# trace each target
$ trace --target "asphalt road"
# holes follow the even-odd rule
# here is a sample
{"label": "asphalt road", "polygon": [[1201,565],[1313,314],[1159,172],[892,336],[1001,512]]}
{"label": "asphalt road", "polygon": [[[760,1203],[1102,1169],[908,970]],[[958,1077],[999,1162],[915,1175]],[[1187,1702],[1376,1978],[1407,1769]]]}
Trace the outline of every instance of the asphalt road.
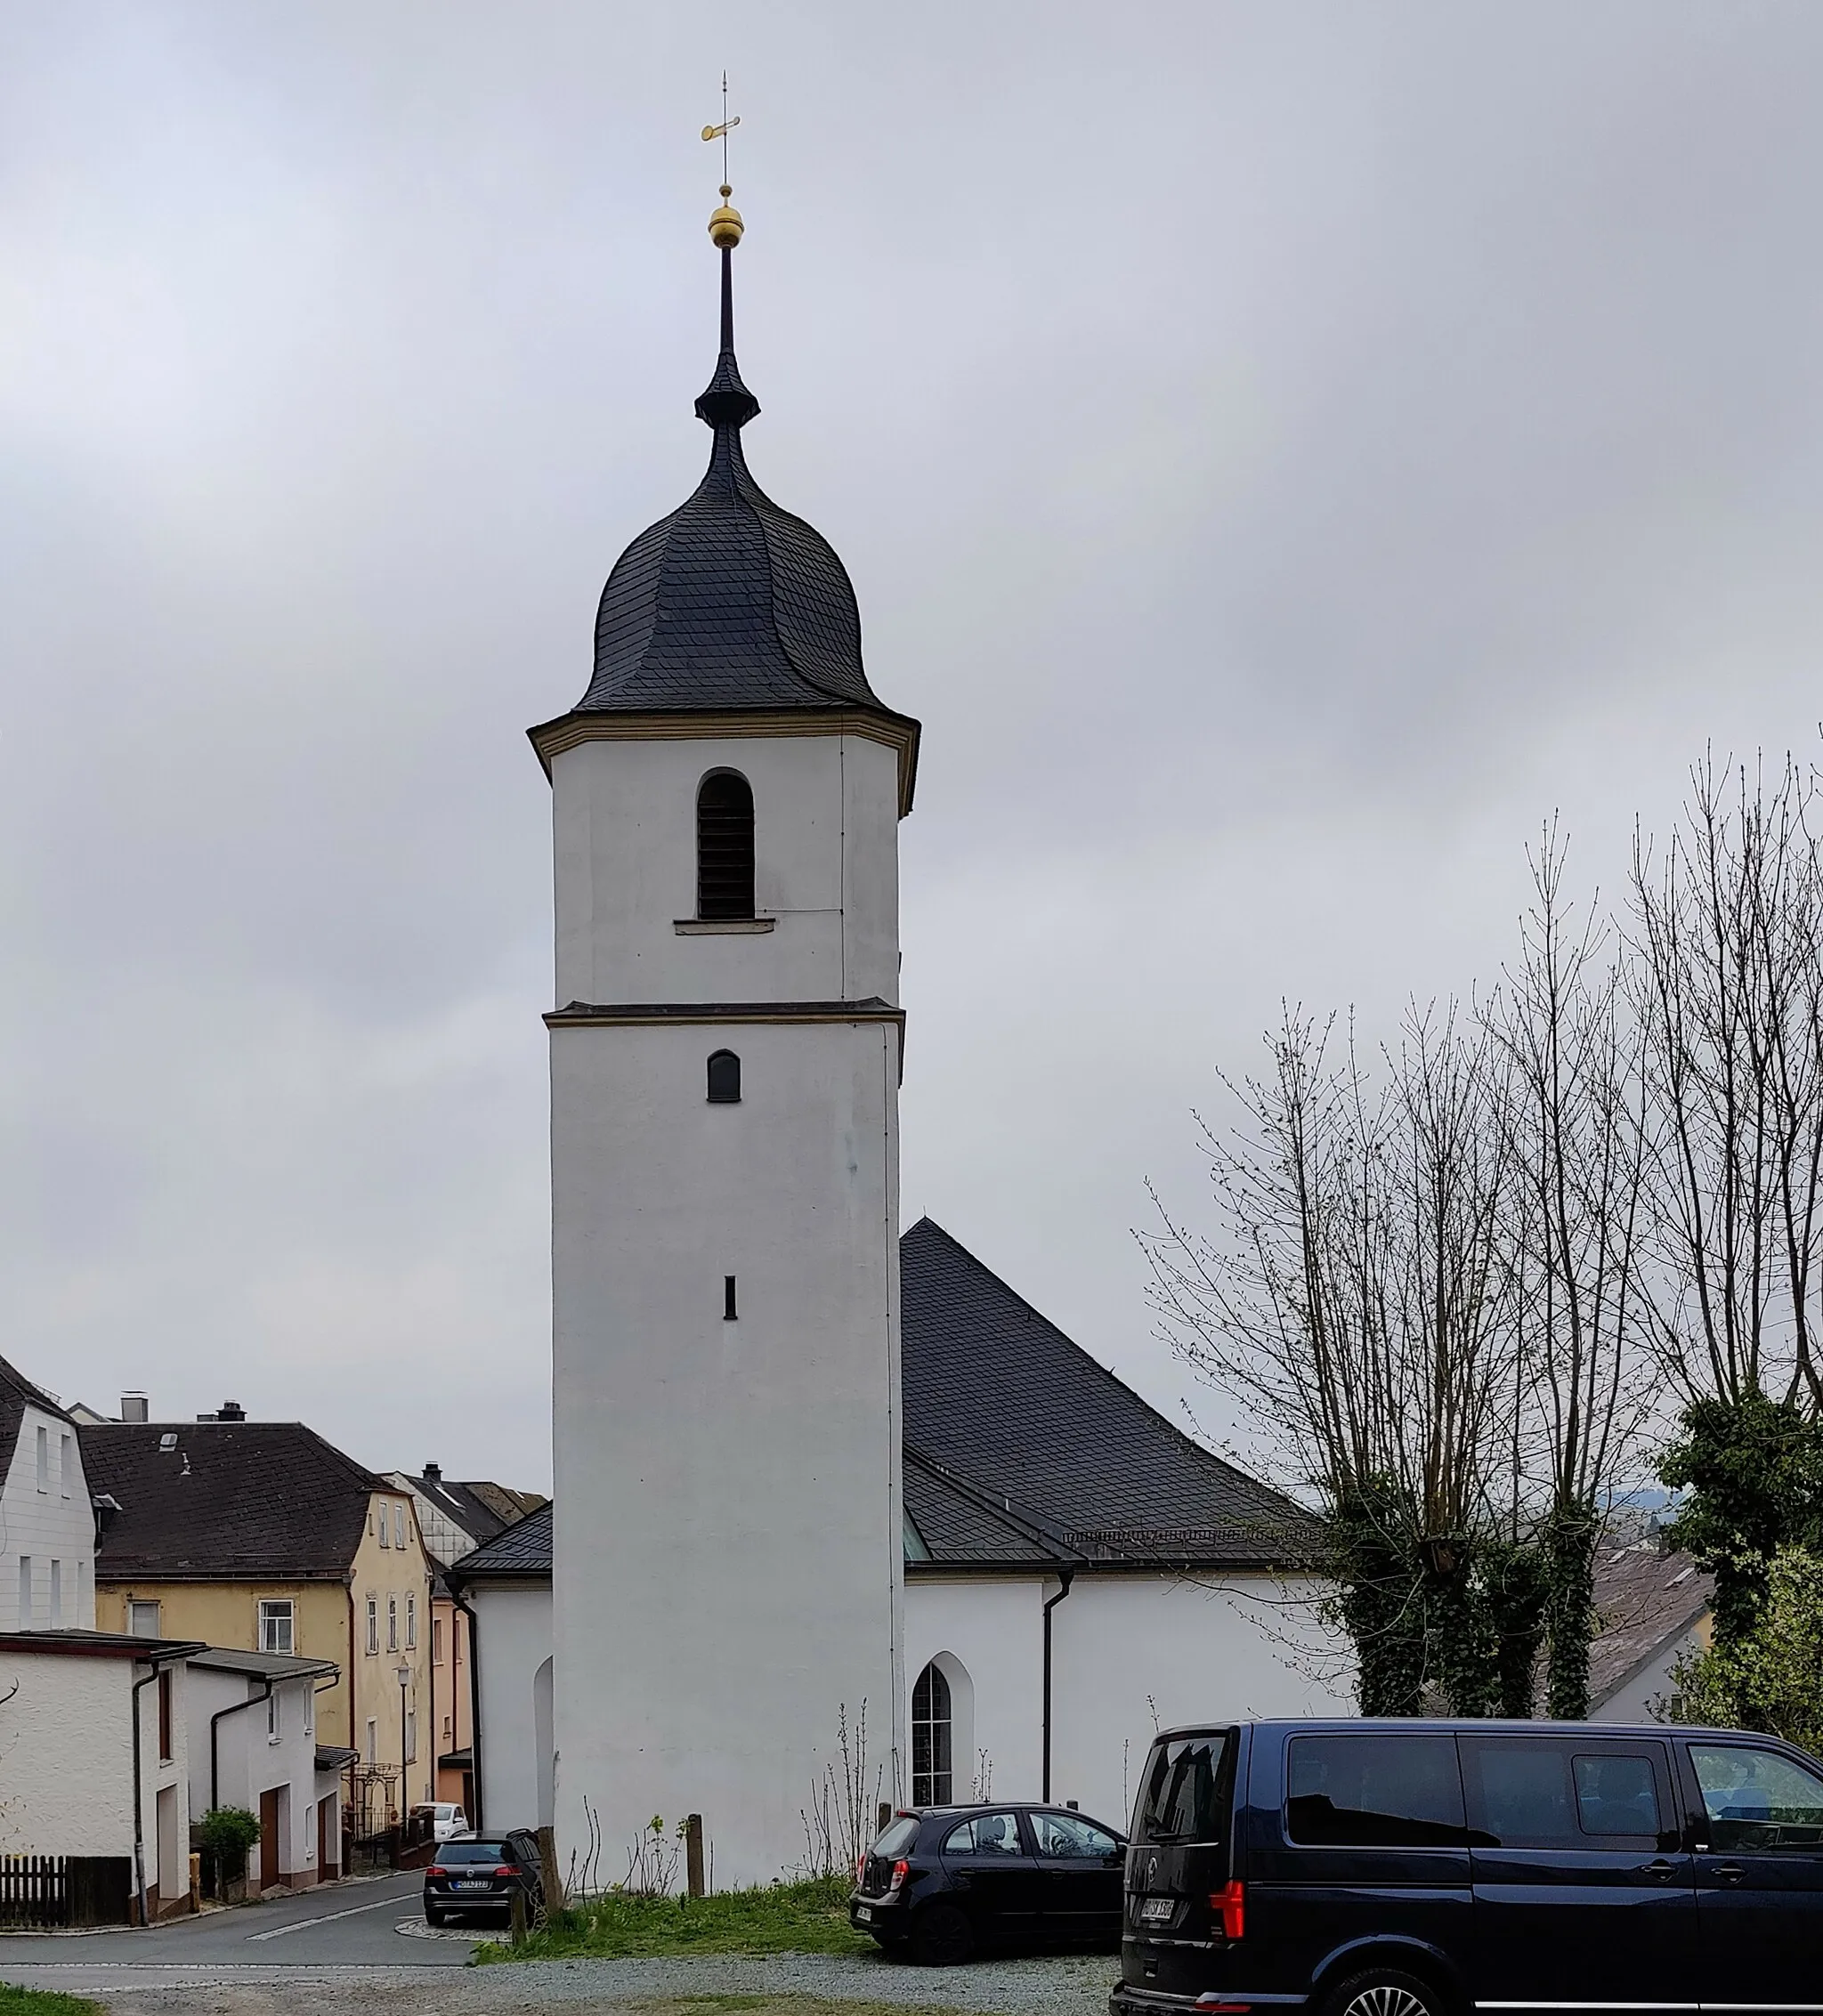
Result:
{"label": "asphalt road", "polygon": [[402,1923],[422,1926],[422,1873],[409,1872],[375,1879],[352,1881],[244,1907],[223,1909],[142,1931],[0,1937],[0,1981],[77,1993],[131,1987],[169,1987],[260,1978],[276,1969],[387,1971],[458,1968],[467,1963],[474,1939],[493,1935],[484,1924],[467,1936],[411,1937],[397,1930]]}

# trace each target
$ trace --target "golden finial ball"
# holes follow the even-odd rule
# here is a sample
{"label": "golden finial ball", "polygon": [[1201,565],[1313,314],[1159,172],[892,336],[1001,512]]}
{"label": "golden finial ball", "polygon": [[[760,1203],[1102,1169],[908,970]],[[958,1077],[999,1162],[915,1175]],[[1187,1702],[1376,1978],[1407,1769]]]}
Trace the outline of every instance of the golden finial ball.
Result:
{"label": "golden finial ball", "polygon": [[725,199],[732,195],[731,186],[722,185],[720,191],[725,202],[711,215],[708,228],[713,245],[721,249],[729,249],[740,244],[744,230],[743,222],[739,212],[729,206]]}

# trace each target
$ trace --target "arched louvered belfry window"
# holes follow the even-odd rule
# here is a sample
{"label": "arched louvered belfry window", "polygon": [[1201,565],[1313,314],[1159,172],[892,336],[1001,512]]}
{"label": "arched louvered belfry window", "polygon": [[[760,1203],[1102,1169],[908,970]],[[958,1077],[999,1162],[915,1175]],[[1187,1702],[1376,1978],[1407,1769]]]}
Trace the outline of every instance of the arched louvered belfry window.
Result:
{"label": "arched louvered belfry window", "polygon": [[754,877],[754,814],[752,794],[748,781],[736,773],[722,771],[710,773],[701,783],[697,798],[698,917],[703,920],[750,919],[755,915]]}
{"label": "arched louvered belfry window", "polygon": [[741,1097],[741,1060],[735,1053],[724,1049],[711,1054],[707,1061],[707,1096],[709,1103],[739,1103]]}
{"label": "arched louvered belfry window", "polygon": [[912,1701],[912,1803],[916,1806],[951,1804],[953,1786],[952,1753],[953,1719],[950,1683],[935,1661],[921,1671],[913,1688]]}

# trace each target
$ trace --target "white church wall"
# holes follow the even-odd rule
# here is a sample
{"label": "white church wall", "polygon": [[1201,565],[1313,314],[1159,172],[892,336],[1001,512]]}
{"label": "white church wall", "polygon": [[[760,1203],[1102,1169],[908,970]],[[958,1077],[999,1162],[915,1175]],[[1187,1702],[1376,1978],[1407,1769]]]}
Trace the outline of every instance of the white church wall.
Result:
{"label": "white church wall", "polygon": [[[933,1580],[921,1575],[906,1580],[904,1681],[908,1695],[926,1664],[946,1653],[967,1672],[969,1699],[960,1703],[953,1672],[950,1674],[957,1725],[953,1731],[953,1796],[960,1801],[979,1796],[1035,1800],[1040,1796],[1041,1772],[1042,1584],[1038,1578]],[[899,1796],[911,1797],[909,1782]]]}
{"label": "white church wall", "polygon": [[[688,741],[589,741],[559,754],[552,764],[556,860],[556,1003],[727,1002],[898,999],[897,751],[859,735],[812,735]],[[716,768],[740,772],[755,795],[755,908],[772,930],[679,935],[676,922],[694,919],[696,901],[695,797],[701,778]]]}
{"label": "white church wall", "polygon": [[[611,1860],[651,1817],[703,1813],[720,1882],[768,1880],[802,1854],[801,1811],[835,1743],[839,1706],[870,1701],[876,1755],[891,1760],[901,1684],[895,1661],[901,1540],[897,1325],[897,1030],[889,1024],[764,1023],[559,1028],[553,1035],[555,1819],[564,1854],[586,1837],[585,1801],[599,1813]],[[766,999],[776,980],[724,969],[665,984],[686,1000]],[[706,1058],[725,1046],[741,1058],[741,1102],[706,1103]],[[738,1316],[724,1320],[724,1277],[735,1276]],[[691,939],[687,950],[723,951],[717,940]]]}
{"label": "white church wall", "polygon": [[1342,1646],[1321,1628],[1315,1611],[1322,1587],[1312,1578],[1236,1577],[1224,1583],[1193,1583],[1172,1575],[1083,1574],[1053,1611],[1053,1797],[1125,1828],[1145,1754],[1157,1728],[1206,1720],[1355,1712],[1351,1670]]}
{"label": "white church wall", "polygon": [[480,1787],[482,1818],[490,1830],[539,1825],[540,1780],[550,1773],[549,1744],[539,1740],[537,1675],[552,1656],[552,1595],[549,1583],[513,1585],[476,1583],[467,1595],[479,1623],[474,1643],[481,1704]]}

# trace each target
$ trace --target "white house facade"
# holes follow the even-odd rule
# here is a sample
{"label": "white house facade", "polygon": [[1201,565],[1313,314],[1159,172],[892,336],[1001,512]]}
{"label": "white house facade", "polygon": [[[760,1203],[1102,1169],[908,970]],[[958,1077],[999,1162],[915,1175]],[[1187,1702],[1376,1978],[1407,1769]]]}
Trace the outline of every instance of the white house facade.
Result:
{"label": "white house facade", "polygon": [[801,1839],[800,1810],[836,1749],[839,1718],[869,1701],[881,1755],[900,1755],[902,1599],[896,1274],[899,1073],[896,824],[908,804],[917,725],[881,707],[863,672],[855,596],[839,559],[814,531],[770,502],[746,470],[741,431],[758,409],[733,360],[730,258],[738,223],[724,227],[722,353],[697,410],[712,434],[709,469],[693,497],[622,555],[601,599],[593,678],[576,708],[531,732],[553,789],[557,1009],[551,1014],[555,1481],[552,1799],[560,1843],[630,1839],[652,1817],[713,1811],[718,1880],[772,1876]]}
{"label": "white house facade", "polygon": [[77,1423],[71,1415],[4,1360],[0,1362],[0,1631],[91,1629],[94,1626],[94,1513],[85,1474]]}

